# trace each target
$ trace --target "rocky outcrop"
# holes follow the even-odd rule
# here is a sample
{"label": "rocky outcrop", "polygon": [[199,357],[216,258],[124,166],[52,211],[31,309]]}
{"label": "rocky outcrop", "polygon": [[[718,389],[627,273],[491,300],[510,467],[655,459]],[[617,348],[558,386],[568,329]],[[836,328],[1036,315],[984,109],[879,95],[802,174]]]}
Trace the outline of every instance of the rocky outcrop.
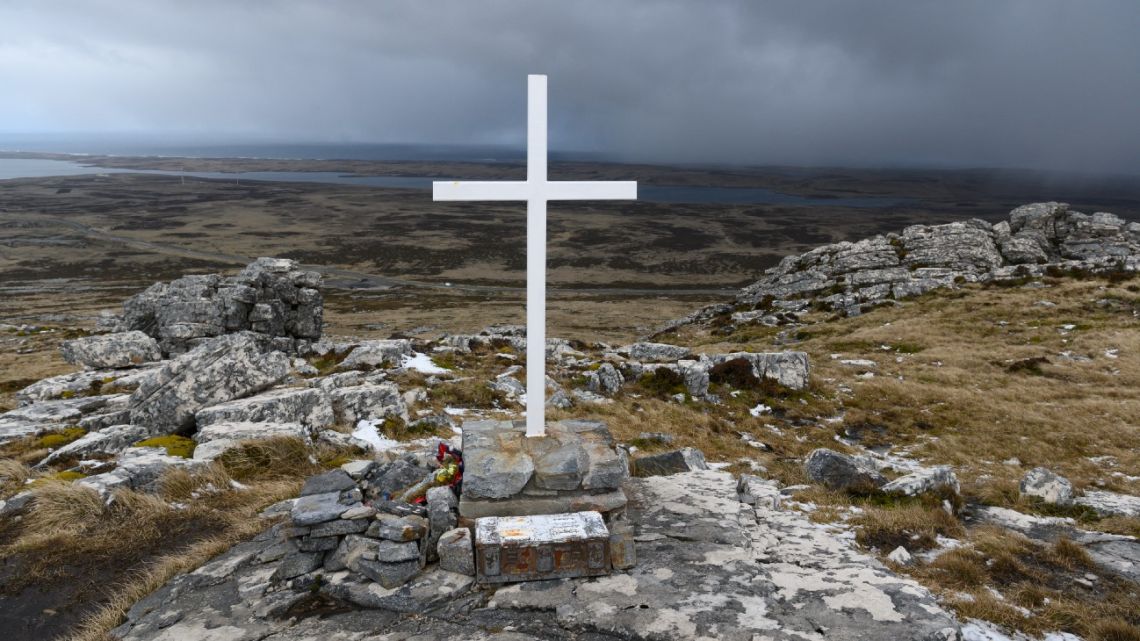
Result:
{"label": "rocky outcrop", "polygon": [[295,261],[285,259],[259,258],[233,277],[225,278],[218,274],[185,276],[169,283],[159,283],[126,301],[123,306],[122,329],[141,331],[156,339],[165,355],[176,355],[186,352],[205,339],[242,331],[252,331],[272,339],[275,349],[291,352],[321,337],[324,302],[319,289],[320,273],[300,270]]}
{"label": "rocky outcrop", "polygon": [[130,424],[148,426],[154,432],[171,432],[193,428],[196,413],[204,408],[254,394],[267,388],[284,378],[289,373],[289,358],[281,352],[266,350],[266,337],[250,332],[242,332],[212,339],[166,364],[153,376],[146,379],[130,397]]}
{"label": "rocky outcrop", "polygon": [[1044,274],[1048,267],[1102,271],[1121,269],[1140,272],[1140,223],[1128,222],[1110,213],[1085,214],[1070,210],[1068,204],[1051,202],[1026,205],[1013,210],[1008,221],[994,225],[978,219],[939,225],[913,225],[896,234],[881,235],[855,242],[843,242],[821,246],[803,254],[787,257],[738,294],[735,307],[706,308],[685,321],[697,320],[715,314],[739,311],[741,307],[763,310],[787,309],[800,300],[813,300],[833,309],[857,312],[862,304],[904,298],[964,282],[981,282]]}
{"label": "rocky outcrop", "polygon": [[162,356],[158,343],[155,339],[140,331],[126,332],[91,336],[65,342],[60,346],[64,361],[91,369],[116,369],[127,368],[161,360]]}

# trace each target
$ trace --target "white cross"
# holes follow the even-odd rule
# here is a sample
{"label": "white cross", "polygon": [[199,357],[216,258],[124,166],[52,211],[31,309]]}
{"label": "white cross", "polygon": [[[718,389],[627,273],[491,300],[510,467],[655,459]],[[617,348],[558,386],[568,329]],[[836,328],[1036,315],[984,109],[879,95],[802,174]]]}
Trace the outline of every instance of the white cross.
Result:
{"label": "white cross", "polygon": [[528,90],[527,181],[474,182],[440,181],[433,182],[433,201],[527,201],[527,398],[527,436],[543,436],[545,432],[545,296],[546,248],[546,203],[551,200],[636,200],[637,185],[635,181],[614,182],[547,181],[547,77],[543,75],[528,75]]}

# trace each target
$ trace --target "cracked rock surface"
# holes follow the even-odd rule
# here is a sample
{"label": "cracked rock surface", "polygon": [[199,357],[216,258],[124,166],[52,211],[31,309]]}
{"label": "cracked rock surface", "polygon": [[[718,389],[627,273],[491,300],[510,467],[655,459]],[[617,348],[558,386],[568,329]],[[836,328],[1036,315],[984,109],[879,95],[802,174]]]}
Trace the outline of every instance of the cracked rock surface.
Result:
{"label": "cracked rock surface", "polygon": [[168,641],[191,638],[230,641],[325,639],[351,641],[472,639],[502,641],[555,640],[705,640],[778,641],[796,639],[838,639],[945,640],[961,638],[956,622],[919,584],[896,575],[824,526],[812,523],[801,512],[780,509],[777,485],[749,476],[739,484],[729,473],[704,470],[627,482],[639,561],[634,569],[594,579],[571,579],[513,584],[497,588],[474,587],[470,577],[435,569],[398,588],[388,589],[341,572],[324,575],[319,583],[313,573],[280,583],[270,582],[277,563],[258,563],[259,553],[275,544],[275,529],[236,547],[190,574],[180,575],[136,605],[115,635],[131,641]]}

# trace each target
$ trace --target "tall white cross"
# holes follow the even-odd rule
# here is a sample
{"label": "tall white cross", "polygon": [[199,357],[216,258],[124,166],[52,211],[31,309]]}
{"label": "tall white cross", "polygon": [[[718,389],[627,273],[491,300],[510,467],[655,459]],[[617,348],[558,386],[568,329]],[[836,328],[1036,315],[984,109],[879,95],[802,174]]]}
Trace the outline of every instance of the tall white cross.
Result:
{"label": "tall white cross", "polygon": [[635,181],[614,182],[547,181],[547,77],[543,75],[528,75],[528,90],[527,181],[474,182],[440,181],[433,182],[433,201],[527,201],[527,396],[527,436],[543,436],[545,432],[545,355],[546,205],[549,200],[636,200],[637,185]]}

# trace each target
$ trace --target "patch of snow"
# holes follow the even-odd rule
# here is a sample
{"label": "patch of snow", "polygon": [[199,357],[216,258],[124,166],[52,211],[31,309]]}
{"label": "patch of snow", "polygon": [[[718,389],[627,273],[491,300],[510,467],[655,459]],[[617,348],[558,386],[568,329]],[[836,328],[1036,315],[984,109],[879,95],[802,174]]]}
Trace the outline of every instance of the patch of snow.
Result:
{"label": "patch of snow", "polygon": [[961,627],[962,641],[1024,641],[1028,638],[1023,635],[1010,636],[1001,631],[1001,629],[991,623],[979,620],[972,619]]}
{"label": "patch of snow", "polygon": [[428,355],[416,351],[413,355],[404,357],[402,364],[404,368],[410,369],[427,375],[452,373],[448,369],[440,367],[434,363]]}
{"label": "patch of snow", "polygon": [[353,431],[352,436],[371,445],[374,450],[381,451],[392,449],[401,445],[400,442],[380,434],[378,427],[383,421],[379,419],[366,419],[358,422],[356,429]]}
{"label": "patch of snow", "polygon": [[758,417],[763,414],[771,412],[772,408],[760,402],[759,404],[749,410],[750,415],[754,417]]}

